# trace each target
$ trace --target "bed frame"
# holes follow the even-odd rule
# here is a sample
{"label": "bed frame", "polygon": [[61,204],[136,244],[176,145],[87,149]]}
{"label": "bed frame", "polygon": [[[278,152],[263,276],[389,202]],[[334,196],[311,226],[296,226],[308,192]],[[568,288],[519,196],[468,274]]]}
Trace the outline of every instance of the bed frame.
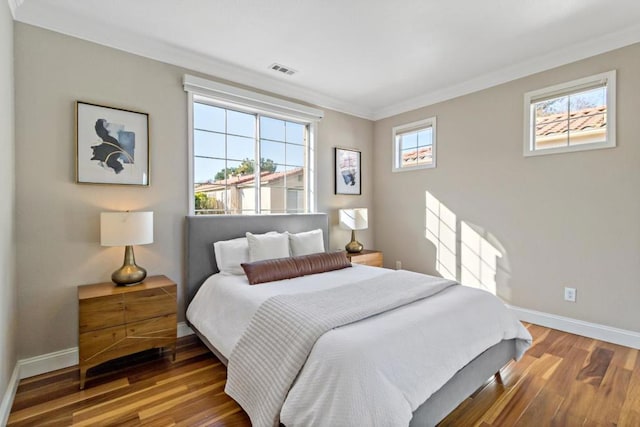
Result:
{"label": "bed frame", "polygon": [[[232,215],[186,216],[186,270],[187,302],[189,303],[205,279],[218,271],[213,250],[213,242],[221,240],[226,240],[244,236],[247,231],[254,233],[265,233],[271,231],[288,231],[295,233],[319,228],[323,230],[325,249],[328,249],[328,216],[324,214],[291,214],[287,215]],[[410,427],[434,426],[446,416],[491,377],[496,374],[496,380],[501,381],[499,372],[501,368],[512,360],[516,356],[515,340],[504,340],[485,351],[464,367],[415,411]],[[194,331],[207,347],[226,365],[228,360],[198,331],[191,325]]]}

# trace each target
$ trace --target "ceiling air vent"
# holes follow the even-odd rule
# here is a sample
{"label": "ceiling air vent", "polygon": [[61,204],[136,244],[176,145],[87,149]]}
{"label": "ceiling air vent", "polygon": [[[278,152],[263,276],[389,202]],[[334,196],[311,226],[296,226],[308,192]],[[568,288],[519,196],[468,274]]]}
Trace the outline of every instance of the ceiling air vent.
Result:
{"label": "ceiling air vent", "polygon": [[278,63],[274,63],[268,67],[271,69],[287,75],[292,75],[297,72],[296,71],[296,70]]}

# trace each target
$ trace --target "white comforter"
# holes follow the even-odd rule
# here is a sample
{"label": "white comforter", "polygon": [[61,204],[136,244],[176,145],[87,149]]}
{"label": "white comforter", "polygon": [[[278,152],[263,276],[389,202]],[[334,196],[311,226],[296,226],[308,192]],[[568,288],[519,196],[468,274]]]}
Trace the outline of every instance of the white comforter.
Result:
{"label": "white comforter", "polygon": [[[431,297],[359,322],[335,329],[323,335],[316,343],[307,362],[289,393],[281,412],[281,420],[287,427],[352,425],[391,426],[408,425],[414,410],[443,385],[462,367],[488,348],[504,339],[520,338],[522,352],[530,344],[531,336],[497,298],[483,291],[461,286],[453,286]],[[270,296],[320,290],[384,274],[385,270],[355,264],[353,268],[254,286],[250,286],[244,276],[214,275],[204,283],[187,312],[188,320],[228,358],[233,348],[260,304]]]}

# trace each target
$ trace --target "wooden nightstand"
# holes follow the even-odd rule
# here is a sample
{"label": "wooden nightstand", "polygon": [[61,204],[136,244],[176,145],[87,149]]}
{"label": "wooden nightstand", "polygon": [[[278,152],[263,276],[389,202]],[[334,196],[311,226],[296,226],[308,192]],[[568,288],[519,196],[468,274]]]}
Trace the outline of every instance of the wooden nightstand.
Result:
{"label": "wooden nightstand", "polygon": [[153,276],[145,279],[143,283],[127,287],[116,286],[111,282],[78,286],[79,314],[79,347],[80,389],[84,389],[87,369],[112,359],[154,348],[168,347],[173,349],[173,360],[175,360],[177,330],[176,309],[177,285],[165,276]]}
{"label": "wooden nightstand", "polygon": [[347,258],[353,263],[366,265],[378,267],[383,267],[383,253],[380,251],[372,250],[368,250],[364,249],[359,253],[346,253]]}

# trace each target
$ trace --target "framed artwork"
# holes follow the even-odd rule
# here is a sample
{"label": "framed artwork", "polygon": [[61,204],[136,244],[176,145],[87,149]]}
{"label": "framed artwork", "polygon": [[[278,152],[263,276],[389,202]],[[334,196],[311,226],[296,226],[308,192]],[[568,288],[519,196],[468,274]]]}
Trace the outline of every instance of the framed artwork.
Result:
{"label": "framed artwork", "polygon": [[335,194],[357,195],[361,195],[361,152],[356,150],[335,147]]}
{"label": "framed artwork", "polygon": [[148,186],[150,181],[149,170],[149,114],[76,101],[76,179],[77,183],[135,185]]}

